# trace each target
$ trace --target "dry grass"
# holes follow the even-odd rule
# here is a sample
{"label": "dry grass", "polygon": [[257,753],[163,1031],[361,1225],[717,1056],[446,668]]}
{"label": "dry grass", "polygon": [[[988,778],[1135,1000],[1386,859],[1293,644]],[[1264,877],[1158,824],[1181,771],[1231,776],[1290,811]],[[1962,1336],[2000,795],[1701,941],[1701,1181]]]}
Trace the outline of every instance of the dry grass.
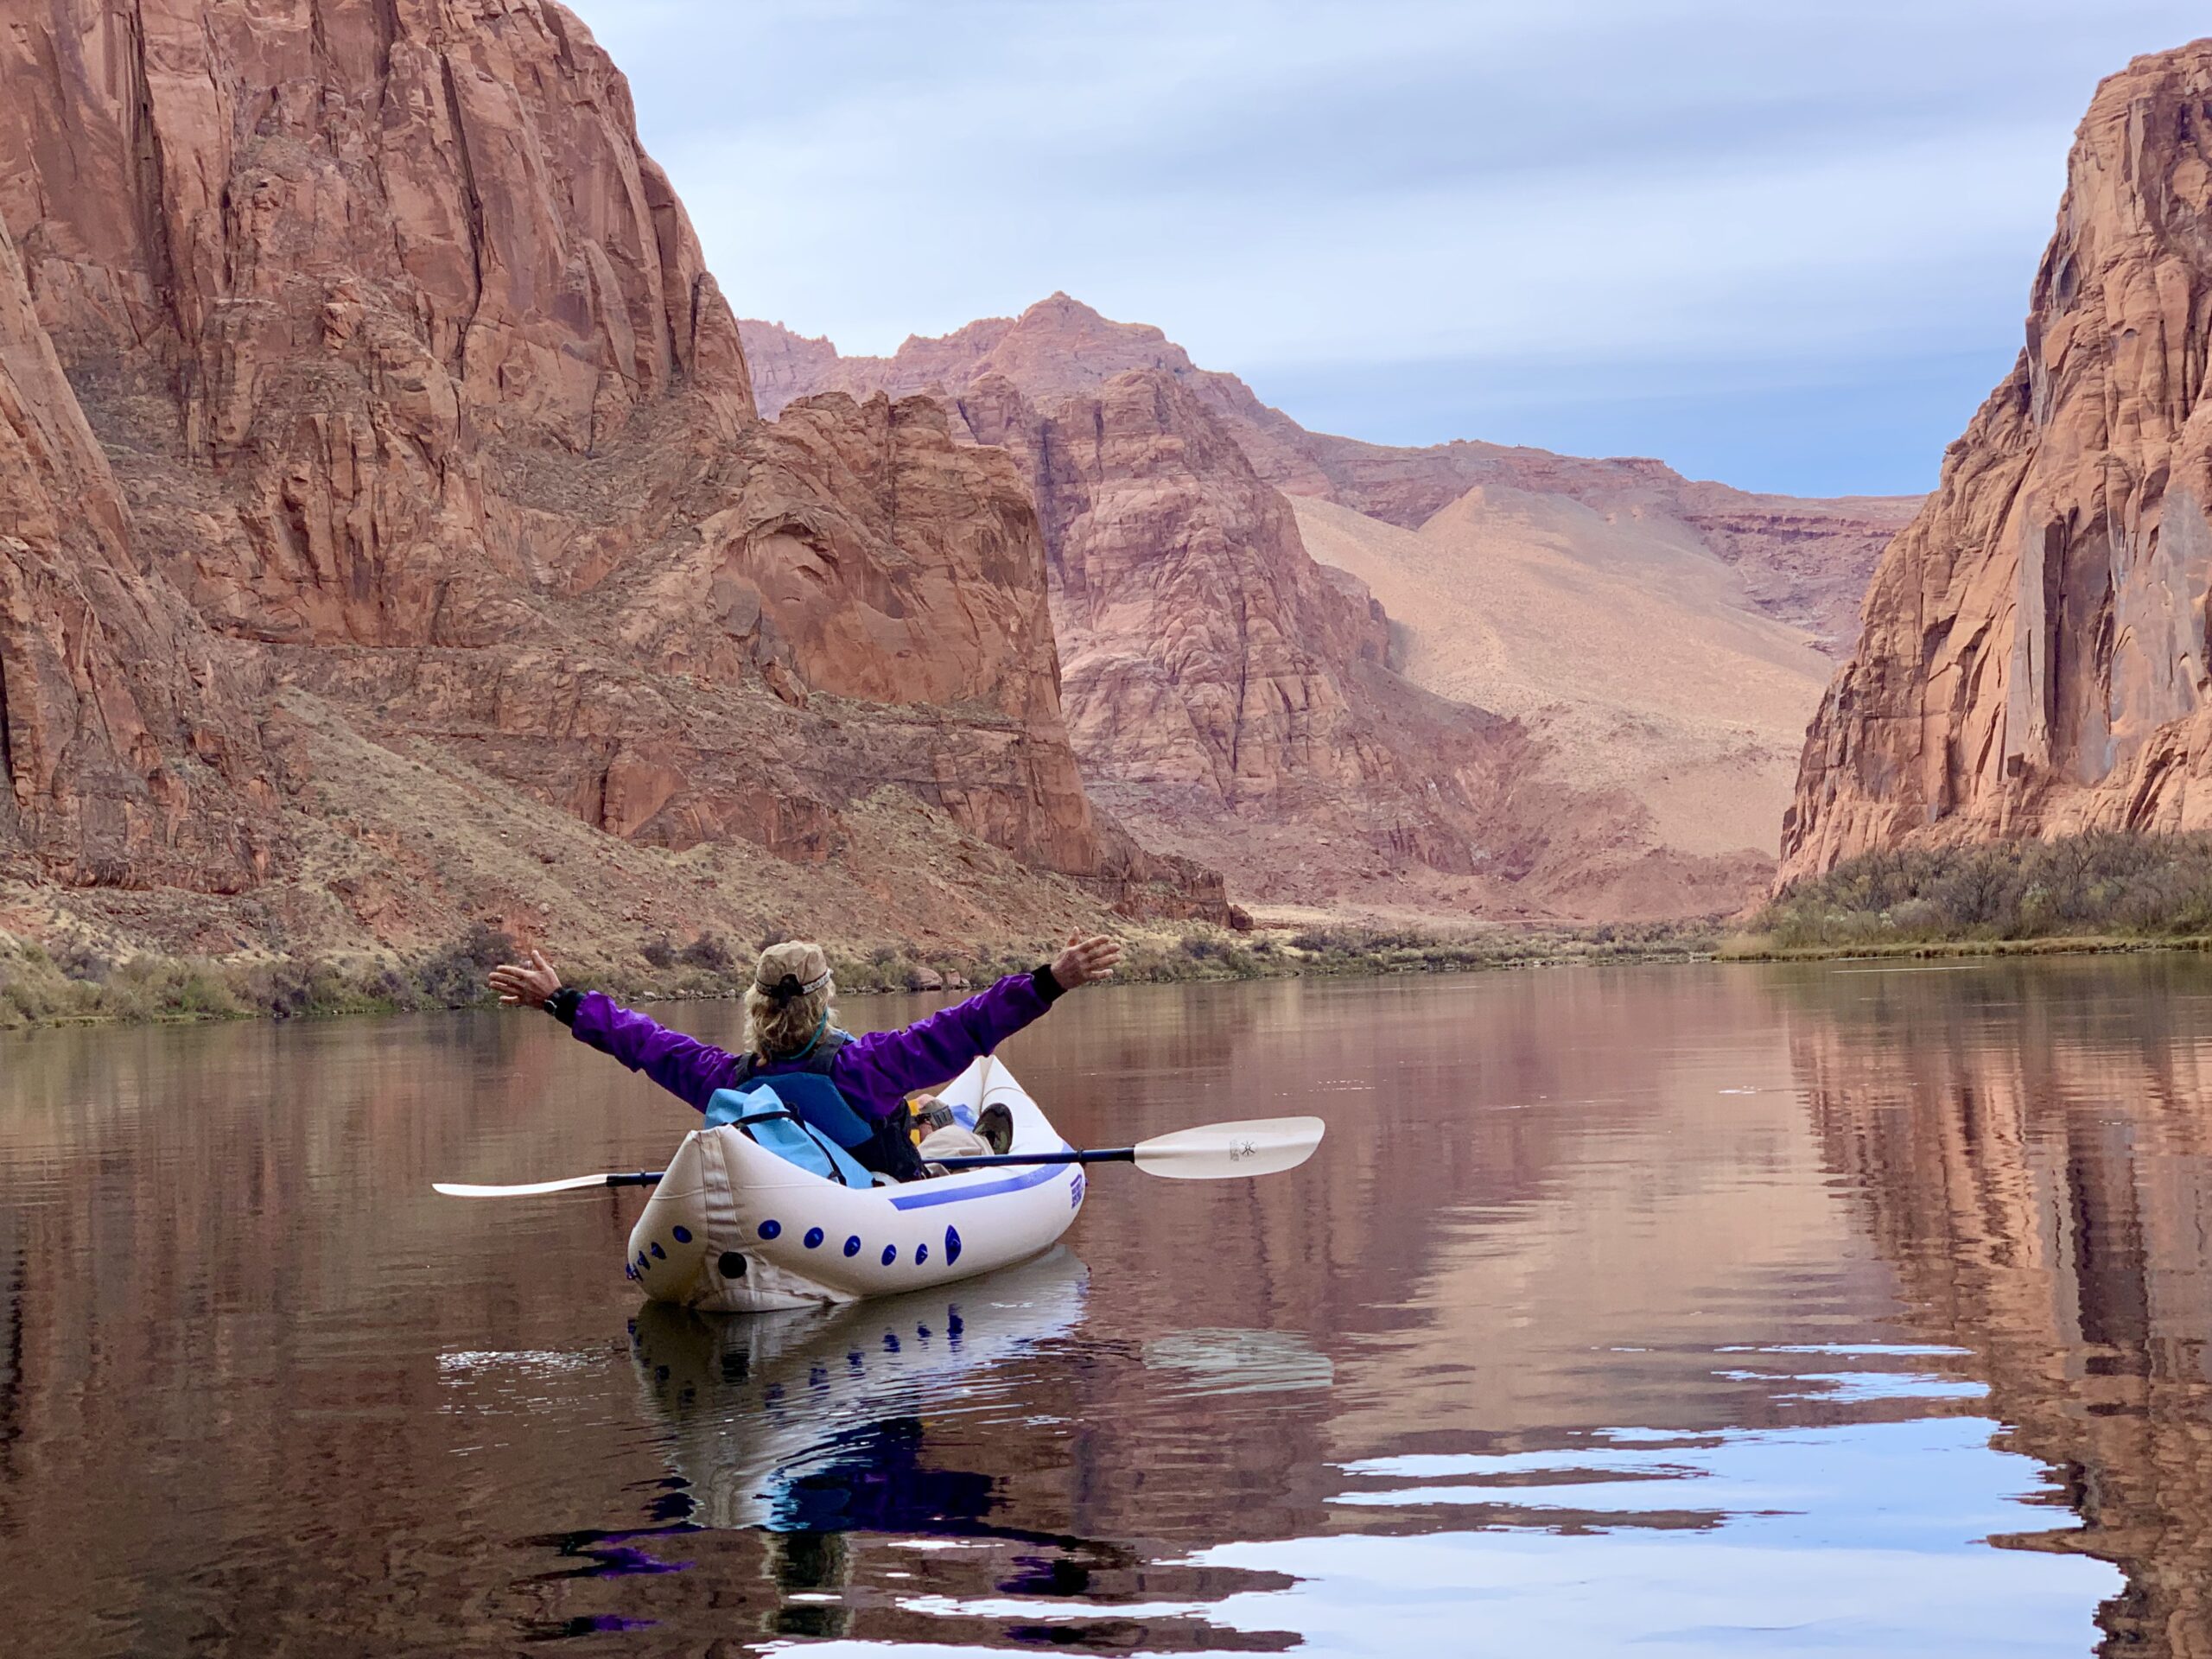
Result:
{"label": "dry grass", "polygon": [[1865,855],[1817,879],[1800,881],[1769,904],[1751,924],[1751,937],[1731,945],[1730,955],[1831,954],[1840,950],[1909,952],[1933,948],[2113,948],[2149,942],[2178,944],[2212,933],[2212,834],[2161,836],[2096,831],[2051,841],[1906,849]]}

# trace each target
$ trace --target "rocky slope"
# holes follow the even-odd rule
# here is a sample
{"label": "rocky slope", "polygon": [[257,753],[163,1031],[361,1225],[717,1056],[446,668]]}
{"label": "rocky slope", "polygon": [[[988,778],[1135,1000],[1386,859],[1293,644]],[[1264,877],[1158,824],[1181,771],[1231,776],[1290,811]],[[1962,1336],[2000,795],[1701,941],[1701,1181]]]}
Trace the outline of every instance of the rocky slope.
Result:
{"label": "rocky slope", "polygon": [[[1325,857],[1285,863],[1285,848],[1304,843],[1360,868],[1358,846],[1381,849],[1404,901],[1513,905],[1604,918],[1730,908],[1765,881],[1803,729],[1828,667],[1796,626],[1832,625],[1899,509],[1891,503],[1790,502],[1688,482],[1654,461],[1592,461],[1472,443],[1400,451],[1306,433],[1231,376],[1199,370],[1156,329],[1111,322],[1058,295],[1013,319],[986,320],[883,359],[850,358],[774,324],[741,323],[766,408],[802,392],[935,394],[980,442],[1005,445],[1027,465],[1046,529],[1071,725],[1087,779],[1147,837],[1219,864],[1255,897],[1325,899]],[[1476,891],[1442,879],[1469,872],[1504,877],[1506,890]]]}
{"label": "rocky slope", "polygon": [[2075,137],[2056,233],[2036,275],[2021,358],[1945,455],[1940,491],[1884,556],[1868,594],[1859,650],[1830,687],[1808,734],[1784,841],[1783,879],[1827,869],[1842,858],[1918,836],[1983,838],[2113,827],[2165,830],[2212,826],[2212,677],[2207,671],[2206,598],[2212,582],[2212,404],[2203,397],[2212,317],[2212,41],[2138,60],[2101,86]]}
{"label": "rocky slope", "polygon": [[1692,855],[1721,856],[1774,845],[1809,710],[1815,706],[1831,666],[1800,632],[1758,613],[1738,573],[1681,526],[1611,517],[1570,497],[1494,484],[1475,487],[1411,531],[1320,500],[1299,500],[1296,510],[1306,544],[1319,559],[1358,575],[1395,619],[1405,675],[1433,691],[1510,715],[1541,740],[1542,772],[1560,788],[1617,791],[1642,804],[1656,842]]}
{"label": "rocky slope", "polygon": [[[0,801],[0,925],[81,924],[200,948],[420,942],[475,917],[581,921],[603,873],[632,920],[754,928],[812,895],[889,933],[958,928],[967,871],[1014,931],[1096,904],[1225,916],[1218,877],[1142,850],[1086,799],[1063,721],[1041,542],[1024,480],[1008,457],[955,442],[937,404],[820,398],[760,422],[738,332],[666,179],[638,147],[626,84],[573,16],[543,0],[0,1],[0,756],[12,788]],[[887,789],[925,810],[929,833],[907,836]],[[496,834],[537,849],[510,860],[478,856]],[[1005,861],[1034,874],[1028,897],[1010,897]],[[901,873],[874,861],[900,848],[928,866]]]}

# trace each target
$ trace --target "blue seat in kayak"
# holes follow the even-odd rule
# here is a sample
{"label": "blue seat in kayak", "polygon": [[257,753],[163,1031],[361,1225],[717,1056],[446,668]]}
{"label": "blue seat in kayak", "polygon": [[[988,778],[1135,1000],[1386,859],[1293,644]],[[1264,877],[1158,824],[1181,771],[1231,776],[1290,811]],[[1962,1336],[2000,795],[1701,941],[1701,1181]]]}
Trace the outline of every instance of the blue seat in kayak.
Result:
{"label": "blue seat in kayak", "polygon": [[874,1177],[827,1133],[807,1122],[781,1094],[784,1084],[804,1078],[779,1078],[774,1085],[761,1081],[742,1090],[724,1089],[710,1096],[704,1120],[709,1128],[734,1125],[754,1142],[808,1172],[850,1187],[867,1188],[874,1184]]}

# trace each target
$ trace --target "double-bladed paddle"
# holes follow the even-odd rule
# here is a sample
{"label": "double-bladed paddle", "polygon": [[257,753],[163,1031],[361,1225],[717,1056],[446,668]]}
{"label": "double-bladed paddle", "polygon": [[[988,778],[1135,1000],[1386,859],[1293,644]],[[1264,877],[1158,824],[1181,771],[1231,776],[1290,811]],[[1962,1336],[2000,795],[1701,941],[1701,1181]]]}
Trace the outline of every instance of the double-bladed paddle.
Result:
{"label": "double-bladed paddle", "polygon": [[[1290,1170],[1307,1160],[1321,1140],[1326,1125],[1319,1116],[1298,1116],[1224,1122],[1171,1132],[1126,1147],[957,1158],[936,1160],[950,1172],[1016,1166],[1132,1162],[1143,1173],[1168,1179],[1209,1179],[1254,1177]],[[495,1185],[435,1182],[433,1190],[448,1196],[479,1198],[533,1196],[603,1187],[652,1185],[660,1179],[661,1172],[601,1173],[531,1184]]]}

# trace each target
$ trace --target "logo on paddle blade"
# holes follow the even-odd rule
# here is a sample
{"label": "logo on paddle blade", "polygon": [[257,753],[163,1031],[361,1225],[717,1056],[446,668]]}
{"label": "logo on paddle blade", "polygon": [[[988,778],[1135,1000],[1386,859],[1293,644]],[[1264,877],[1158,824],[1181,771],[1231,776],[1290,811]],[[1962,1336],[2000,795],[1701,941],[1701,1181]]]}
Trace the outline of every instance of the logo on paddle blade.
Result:
{"label": "logo on paddle blade", "polygon": [[1255,1142],[1248,1138],[1235,1144],[1230,1147],[1229,1155],[1232,1163],[1257,1155],[1259,1150]]}

